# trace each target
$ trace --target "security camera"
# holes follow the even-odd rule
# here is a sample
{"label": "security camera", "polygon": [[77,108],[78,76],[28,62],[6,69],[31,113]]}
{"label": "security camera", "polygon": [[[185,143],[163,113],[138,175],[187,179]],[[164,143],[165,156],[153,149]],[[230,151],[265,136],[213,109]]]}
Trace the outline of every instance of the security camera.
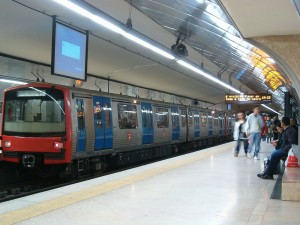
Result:
{"label": "security camera", "polygon": [[186,46],[181,42],[183,42],[185,38],[182,41],[181,38],[182,34],[180,34],[177,38],[176,42],[175,44],[171,46],[171,50],[176,54],[180,56],[188,56],[188,52]]}
{"label": "security camera", "polygon": [[171,46],[171,50],[176,54],[180,56],[188,56],[188,53],[187,49],[185,45],[181,43],[182,44],[175,44]]}

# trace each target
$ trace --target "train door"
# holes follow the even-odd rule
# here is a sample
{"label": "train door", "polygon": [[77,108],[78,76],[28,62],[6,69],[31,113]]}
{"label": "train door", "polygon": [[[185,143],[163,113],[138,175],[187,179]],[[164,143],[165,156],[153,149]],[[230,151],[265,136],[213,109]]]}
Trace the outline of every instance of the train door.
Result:
{"label": "train door", "polygon": [[153,127],[153,114],[152,107],[151,103],[147,103],[143,102],[141,104],[142,117],[143,131],[143,135],[142,144],[149,144],[153,143],[154,128]]}
{"label": "train door", "polygon": [[112,120],[111,103],[110,98],[106,97],[96,96],[94,96],[93,99],[94,118],[95,140],[94,149],[96,150],[107,149],[112,148]]}
{"label": "train door", "polygon": [[214,135],[213,134],[213,117],[212,113],[209,112],[208,115],[208,136]]}
{"label": "train door", "polygon": [[187,113],[186,108],[180,108],[180,121],[181,119],[180,126],[181,124],[180,133],[180,141],[187,141],[187,134],[188,130],[187,123]]}
{"label": "train door", "polygon": [[85,151],[86,143],[86,135],[85,118],[85,112],[84,108],[85,104],[84,103],[84,99],[77,98],[76,100],[77,116],[77,151],[80,152]]}
{"label": "train door", "polygon": [[179,111],[178,107],[171,107],[171,111],[172,127],[172,138],[173,142],[175,140],[179,140],[180,133],[179,120]]}
{"label": "train door", "polygon": [[194,134],[195,130],[193,129],[195,129],[194,124],[194,117],[193,113],[194,113],[193,109],[189,108],[187,113],[189,114],[187,114],[188,118],[187,116],[188,128],[188,140],[193,140],[194,138]]}
{"label": "train door", "polygon": [[227,136],[228,134],[228,122],[227,115],[228,114],[224,113],[224,135]]}
{"label": "train door", "polygon": [[202,112],[201,114],[200,112],[200,128],[201,132],[200,135],[201,137],[205,137],[208,136],[208,121],[207,114],[206,112]]}
{"label": "train door", "polygon": [[214,112],[213,114],[212,112],[213,124],[213,135],[219,135],[219,124],[218,113]]}
{"label": "train door", "polygon": [[224,121],[223,118],[223,114],[221,113],[220,112],[218,118],[219,116],[219,134],[222,135],[223,135],[223,128],[224,130],[223,121]]}
{"label": "train door", "polygon": [[194,128],[195,126],[194,131],[194,136],[195,138],[199,138],[200,136],[200,118],[199,111],[198,109],[194,109]]}

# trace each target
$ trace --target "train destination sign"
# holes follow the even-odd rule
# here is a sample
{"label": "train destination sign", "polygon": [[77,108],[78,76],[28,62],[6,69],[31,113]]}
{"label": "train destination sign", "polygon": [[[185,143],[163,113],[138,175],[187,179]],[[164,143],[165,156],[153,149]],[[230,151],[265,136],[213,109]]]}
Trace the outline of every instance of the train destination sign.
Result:
{"label": "train destination sign", "polygon": [[230,103],[237,104],[267,104],[272,102],[272,95],[270,94],[264,94],[260,93],[258,94],[245,94],[241,95],[237,94],[229,94],[225,95],[225,103],[230,104]]}

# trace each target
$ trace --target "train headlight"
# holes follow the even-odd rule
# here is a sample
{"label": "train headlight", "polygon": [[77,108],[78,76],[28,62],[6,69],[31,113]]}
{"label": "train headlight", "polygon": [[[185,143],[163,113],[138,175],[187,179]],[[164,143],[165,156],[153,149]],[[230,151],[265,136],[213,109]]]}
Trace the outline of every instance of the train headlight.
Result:
{"label": "train headlight", "polygon": [[63,147],[63,143],[59,142],[54,142],[54,149],[62,149]]}
{"label": "train headlight", "polygon": [[5,141],[4,144],[4,146],[8,148],[11,147],[11,141]]}

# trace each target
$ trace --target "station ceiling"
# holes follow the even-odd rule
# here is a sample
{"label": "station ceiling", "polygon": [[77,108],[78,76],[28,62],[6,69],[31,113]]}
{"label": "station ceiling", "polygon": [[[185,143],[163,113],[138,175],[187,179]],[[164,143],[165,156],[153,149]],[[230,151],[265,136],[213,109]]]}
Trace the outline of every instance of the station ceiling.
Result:
{"label": "station ceiling", "polygon": [[[237,9],[247,10],[246,6],[242,6],[242,1],[222,0],[222,4],[217,0],[134,0],[130,1],[120,0],[88,0],[84,1],[73,1],[89,5],[95,12],[105,12],[114,21],[126,23],[130,10],[133,23],[133,30],[167,48],[174,44],[180,34],[189,51],[189,60],[201,66],[201,62],[206,71],[215,76],[220,75],[220,79],[245,93],[266,92],[272,93],[275,101],[272,107],[278,110],[282,109],[283,101],[283,92],[288,90],[293,86],[281,69],[269,55],[245,40],[244,38],[272,33],[271,29],[264,32],[263,25],[256,30],[255,25],[259,17],[252,11],[255,18],[247,24],[248,19]],[[97,76],[117,80],[135,85],[146,87],[215,103],[222,102],[224,95],[228,90],[209,80],[182,67],[173,61],[164,58],[127,40],[120,36],[57,4],[51,0],[38,1],[34,0],[25,0],[19,1],[5,0],[0,2],[0,52],[6,54],[47,64],[51,64],[51,43],[52,21],[51,15],[56,15],[62,21],[91,32],[89,47],[88,73]],[[278,32],[287,33],[296,32],[296,26],[294,31],[284,30]],[[246,3],[256,2],[256,7],[261,1],[250,1]],[[266,7],[265,3],[261,3],[261,10]],[[0,58],[0,65],[6,65]],[[224,10],[223,6],[228,10],[229,14]],[[268,21],[266,15],[264,21]],[[276,32],[275,26],[272,31]],[[279,0],[273,2],[284,2]]]}

